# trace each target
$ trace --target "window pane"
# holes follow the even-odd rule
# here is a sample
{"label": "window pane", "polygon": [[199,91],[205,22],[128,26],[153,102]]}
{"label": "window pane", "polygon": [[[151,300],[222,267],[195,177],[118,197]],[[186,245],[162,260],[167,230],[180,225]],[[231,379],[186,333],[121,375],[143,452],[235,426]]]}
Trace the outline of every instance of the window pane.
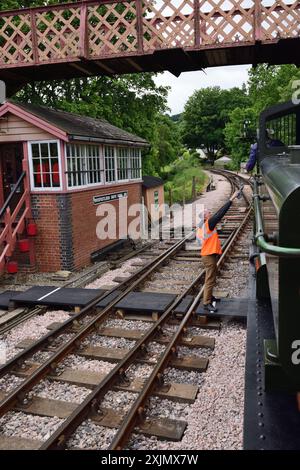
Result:
{"label": "window pane", "polygon": [[53,157],[51,160],[51,161],[52,183],[54,187],[59,187],[60,185],[59,165],[59,163],[58,158],[54,159]]}
{"label": "window pane", "polygon": [[114,182],[115,180],[115,164],[114,151],[114,147],[106,146],[105,149],[105,169],[106,181],[109,182]]}
{"label": "window pane", "polygon": [[[53,142],[49,143],[41,142],[37,144],[31,144],[32,153],[32,157],[33,177],[34,187],[39,188],[47,188],[60,187],[59,167],[58,150],[58,144]],[[51,158],[50,154],[50,148],[55,157],[56,158]]]}
{"label": "window pane", "polygon": [[34,185],[36,188],[41,187],[42,187],[40,175],[38,174],[34,174]]}
{"label": "window pane", "polygon": [[50,153],[51,157],[58,157],[58,147],[57,143],[50,143]]}
{"label": "window pane", "polygon": [[47,158],[49,157],[49,153],[48,142],[47,144],[43,143],[40,146],[41,150],[41,154],[42,158]]}
{"label": "window pane", "polygon": [[40,155],[39,150],[39,144],[33,144],[31,145],[32,151],[32,157],[35,158],[39,158]]}

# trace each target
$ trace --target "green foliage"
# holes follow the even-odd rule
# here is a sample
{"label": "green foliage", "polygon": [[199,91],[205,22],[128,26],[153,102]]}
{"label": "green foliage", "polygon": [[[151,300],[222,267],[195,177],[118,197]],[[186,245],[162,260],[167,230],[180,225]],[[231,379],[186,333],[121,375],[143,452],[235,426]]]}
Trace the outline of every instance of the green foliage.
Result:
{"label": "green foliage", "polygon": [[[234,168],[239,168],[241,161],[246,161],[249,155],[250,145],[255,142],[255,138],[260,113],[266,108],[281,101],[285,101],[290,99],[294,90],[293,87],[293,82],[300,79],[300,71],[295,65],[269,66],[266,64],[261,64],[249,71],[249,79],[247,85],[249,100],[250,105],[246,108],[238,107],[230,113],[230,119],[225,128],[225,140],[226,146],[233,160],[233,164]],[[248,132],[245,133],[245,122],[248,121],[247,128]]]}
{"label": "green foliage", "polygon": [[[295,65],[268,66],[267,64],[261,64],[249,71],[248,87],[251,104],[257,115],[266,108],[281,101],[286,99],[285,89],[287,90],[292,79],[296,76],[299,71]],[[287,99],[291,97],[290,93]]]}
{"label": "green foliage", "polygon": [[183,142],[191,148],[198,148],[205,147],[210,158],[214,158],[216,151],[224,146],[224,128],[229,119],[229,113],[238,106],[243,107],[248,105],[248,97],[245,89],[233,88],[229,90],[223,90],[219,87],[210,87],[195,91],[186,104],[182,118],[182,130]]}
{"label": "green foliage", "polygon": [[[233,160],[233,164],[234,168],[239,168],[240,164],[249,154],[250,145],[254,142],[252,136],[255,136],[257,116],[255,110],[250,107],[248,108],[236,108],[231,112],[229,117],[230,119],[225,128],[225,143],[227,148],[230,149],[230,154]],[[244,125],[245,121],[249,121],[248,129],[246,130]]]}
{"label": "green foliage", "polygon": [[185,152],[184,158],[181,157],[163,169],[161,175],[165,182],[165,200],[169,203],[169,190],[172,189],[172,203],[180,203],[191,200],[192,194],[192,187],[193,177],[196,177],[196,191],[199,195],[206,183],[207,177],[200,166],[198,158],[194,155],[192,155],[188,152]]}

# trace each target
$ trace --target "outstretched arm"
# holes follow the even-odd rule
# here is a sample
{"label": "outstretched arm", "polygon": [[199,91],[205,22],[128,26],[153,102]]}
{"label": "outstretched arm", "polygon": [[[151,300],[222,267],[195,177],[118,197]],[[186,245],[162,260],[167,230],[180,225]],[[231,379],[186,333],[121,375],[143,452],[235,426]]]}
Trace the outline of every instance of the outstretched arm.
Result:
{"label": "outstretched arm", "polygon": [[214,230],[216,226],[221,220],[227,212],[231,206],[233,200],[239,195],[240,191],[241,190],[237,190],[231,197],[229,201],[216,212],[213,216],[209,218],[208,222],[209,228],[210,230]]}
{"label": "outstretched arm", "polygon": [[208,221],[209,229],[213,231],[216,226],[221,220],[222,219],[229,209],[232,203],[232,201],[230,200],[223,206],[212,216],[211,216]]}

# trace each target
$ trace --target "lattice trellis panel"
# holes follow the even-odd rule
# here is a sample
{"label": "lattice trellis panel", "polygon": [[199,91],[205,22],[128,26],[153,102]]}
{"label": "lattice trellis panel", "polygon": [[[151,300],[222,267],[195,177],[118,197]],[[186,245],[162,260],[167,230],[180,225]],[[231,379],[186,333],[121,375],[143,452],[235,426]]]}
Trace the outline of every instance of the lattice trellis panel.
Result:
{"label": "lattice trellis panel", "polygon": [[218,0],[200,1],[200,32],[202,45],[208,45],[222,43],[227,43],[253,41],[254,21],[254,1]]}
{"label": "lattice trellis panel", "polygon": [[0,64],[14,64],[20,62],[24,62],[28,63],[33,61],[33,56],[31,36],[31,22],[30,15],[26,14],[18,16],[6,16],[0,19]]}
{"label": "lattice trellis panel", "polygon": [[143,9],[144,41],[144,49],[149,50],[161,48],[184,47],[194,46],[194,5],[193,0],[144,0]]}
{"label": "lattice trellis panel", "polygon": [[78,56],[79,50],[80,24],[80,8],[69,8],[71,9],[58,10],[54,10],[50,12],[43,12],[37,13],[35,17],[36,21],[37,41],[39,59],[41,62],[50,60],[61,59]]}
{"label": "lattice trellis panel", "polygon": [[278,1],[273,1],[270,6],[270,2],[262,2],[262,27],[263,39],[268,40],[279,38],[297,37],[300,36],[300,6],[299,1],[292,2],[276,0]]}
{"label": "lattice trellis panel", "polygon": [[135,2],[123,2],[120,4],[107,4],[99,6],[90,7],[88,16],[89,34],[89,47],[91,56],[102,56],[116,54],[120,54],[120,52],[136,52],[137,48],[137,35],[136,22],[137,24]]}

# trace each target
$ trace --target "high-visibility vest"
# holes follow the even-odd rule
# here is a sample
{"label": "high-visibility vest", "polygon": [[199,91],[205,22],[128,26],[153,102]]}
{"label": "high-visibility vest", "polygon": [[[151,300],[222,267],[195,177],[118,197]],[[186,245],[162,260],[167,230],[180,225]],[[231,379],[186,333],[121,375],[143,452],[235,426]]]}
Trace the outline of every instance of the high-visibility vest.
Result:
{"label": "high-visibility vest", "polygon": [[213,254],[222,254],[221,244],[218,235],[216,228],[212,230],[209,229],[208,219],[202,226],[198,228],[196,234],[196,238],[201,241],[201,256],[205,256]]}

